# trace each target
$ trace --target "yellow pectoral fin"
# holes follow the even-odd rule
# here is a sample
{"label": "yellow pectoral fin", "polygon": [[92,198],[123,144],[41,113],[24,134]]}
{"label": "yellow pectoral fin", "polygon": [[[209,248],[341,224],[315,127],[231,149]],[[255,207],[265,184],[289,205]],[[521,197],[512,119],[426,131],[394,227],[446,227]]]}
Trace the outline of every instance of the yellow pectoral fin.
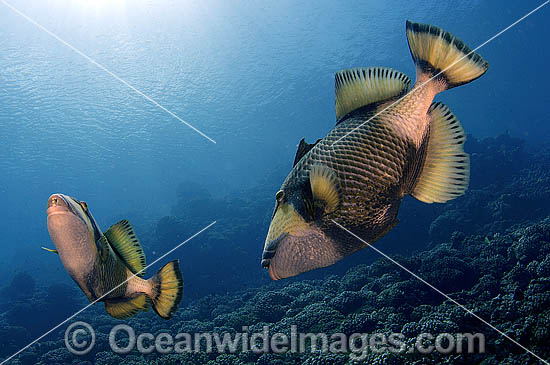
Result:
{"label": "yellow pectoral fin", "polygon": [[340,194],[338,188],[338,179],[336,173],[328,167],[324,165],[314,165],[310,171],[310,184],[312,193],[314,199],[323,203],[325,207],[325,213],[330,213],[336,210],[339,205],[340,199]]}
{"label": "yellow pectoral fin", "polygon": [[41,248],[49,252],[55,253],[58,254],[58,251],[54,249],[50,249],[42,246]]}

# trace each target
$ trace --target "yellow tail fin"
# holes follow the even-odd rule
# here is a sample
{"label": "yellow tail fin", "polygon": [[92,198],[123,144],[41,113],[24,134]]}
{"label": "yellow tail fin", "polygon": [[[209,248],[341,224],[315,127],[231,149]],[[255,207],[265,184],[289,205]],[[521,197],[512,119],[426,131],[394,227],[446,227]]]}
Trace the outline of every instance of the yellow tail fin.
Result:
{"label": "yellow tail fin", "polygon": [[435,79],[444,83],[448,89],[468,83],[482,76],[488,70],[488,64],[480,55],[473,51],[463,42],[451,34],[436,26],[411,22],[407,21],[406,26],[408,42],[411,54],[417,67],[417,80],[435,76]]}
{"label": "yellow tail fin", "polygon": [[149,280],[152,285],[152,294],[151,298],[154,310],[158,315],[164,319],[170,319],[176,310],[182,298],[183,292],[183,281],[181,272],[179,268],[178,260],[175,260],[168,263],[164,266]]}

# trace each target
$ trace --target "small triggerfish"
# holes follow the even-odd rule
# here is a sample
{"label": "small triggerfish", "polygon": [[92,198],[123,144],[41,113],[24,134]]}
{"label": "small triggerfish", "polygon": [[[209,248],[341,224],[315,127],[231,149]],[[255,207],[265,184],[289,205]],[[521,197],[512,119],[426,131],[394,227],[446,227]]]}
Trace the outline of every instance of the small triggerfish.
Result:
{"label": "small triggerfish", "polygon": [[78,285],[90,301],[103,301],[108,314],[119,319],[129,318],[141,311],[147,311],[151,305],[156,313],[165,320],[171,318],[177,308],[183,293],[183,278],[177,260],[167,263],[151,278],[147,280],[143,279],[145,265],[145,255],[133,229],[127,220],[123,220],[112,226],[103,234],[86,203],[64,194],[54,194],[49,197],[47,204],[47,225],[50,236],[56,248],[47,250],[58,254],[67,272]]}
{"label": "small triggerfish", "polygon": [[[262,265],[274,280],[290,277],[314,269],[328,266],[380,239],[398,223],[398,210],[404,195],[410,195],[425,203],[445,202],[463,194],[469,185],[469,155],[463,151],[465,133],[459,121],[447,106],[438,102],[433,103],[434,96],[442,91],[474,81],[486,72],[488,64],[482,57],[453,35],[435,26],[406,21],[406,30],[410,51],[416,67],[416,82],[410,91],[410,78],[397,70],[379,67],[346,69],[335,74],[336,126],[322,139],[313,144],[300,141],[292,169],[275,196],[276,201],[262,256]],[[363,243],[347,231],[363,238]]]}

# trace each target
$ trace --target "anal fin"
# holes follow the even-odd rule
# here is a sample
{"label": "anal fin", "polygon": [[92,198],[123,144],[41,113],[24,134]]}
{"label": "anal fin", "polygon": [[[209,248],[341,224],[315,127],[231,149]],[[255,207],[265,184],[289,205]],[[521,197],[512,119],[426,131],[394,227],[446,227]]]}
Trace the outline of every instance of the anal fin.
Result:
{"label": "anal fin", "polygon": [[133,298],[117,300],[109,300],[105,301],[105,308],[108,314],[115,318],[120,319],[126,319],[132,317],[140,311],[148,311],[150,306],[151,302],[149,298],[146,294],[141,294]]}
{"label": "anal fin", "polygon": [[468,186],[470,170],[468,154],[464,152],[463,147],[465,140],[465,133],[459,121],[446,105],[440,103],[433,103],[427,113],[430,120],[430,127],[425,161],[415,186],[411,195],[421,201],[428,203],[442,203],[463,195]]}

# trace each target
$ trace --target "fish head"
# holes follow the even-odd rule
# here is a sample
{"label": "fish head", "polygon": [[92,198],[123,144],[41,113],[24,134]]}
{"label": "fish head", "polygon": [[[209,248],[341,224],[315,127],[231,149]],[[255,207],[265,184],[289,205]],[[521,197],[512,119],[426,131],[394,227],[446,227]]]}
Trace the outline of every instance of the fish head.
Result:
{"label": "fish head", "polygon": [[50,236],[65,267],[71,276],[76,272],[89,265],[96,256],[97,250],[95,242],[101,237],[101,232],[86,203],[64,194],[54,194],[49,197],[47,204],[47,225]]}
{"label": "fish head", "polygon": [[323,220],[322,205],[316,204],[308,180],[305,179],[296,183],[285,183],[276,194],[276,203],[262,254],[262,266],[269,270],[270,277],[275,280],[294,276],[307,271],[331,265],[342,258],[335,248],[334,243],[330,237],[326,235],[323,229]]}

